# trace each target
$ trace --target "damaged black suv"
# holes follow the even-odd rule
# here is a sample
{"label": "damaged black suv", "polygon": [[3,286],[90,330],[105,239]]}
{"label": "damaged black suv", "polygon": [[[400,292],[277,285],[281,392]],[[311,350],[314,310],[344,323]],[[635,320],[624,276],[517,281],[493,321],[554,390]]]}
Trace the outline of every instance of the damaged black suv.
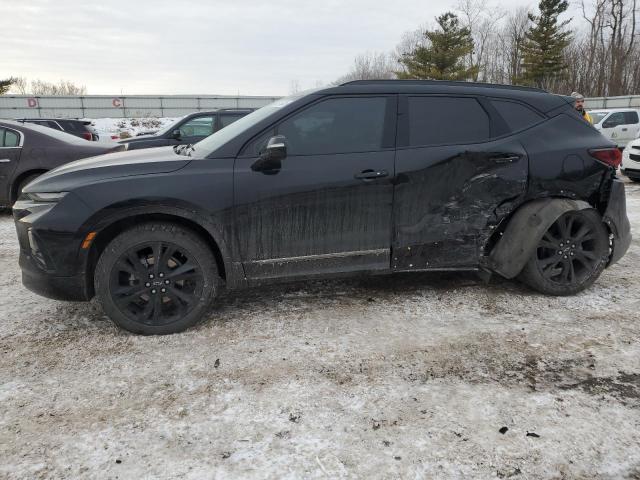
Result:
{"label": "damaged black suv", "polygon": [[631,239],[623,185],[615,176],[621,152],[574,112],[572,99],[529,88],[496,85],[427,81],[359,81],[280,100],[256,111],[194,145],[115,153],[70,163],[45,174],[27,186],[13,210],[21,248],[20,259],[24,284],[37,293],[62,300],[90,300],[95,294],[108,315],[122,328],[147,335],[179,332],[200,320],[223,287],[235,289],[277,280],[351,274],[451,270],[477,270],[519,279],[538,291],[553,295],[571,295],[592,285],[603,270],[624,256]]}

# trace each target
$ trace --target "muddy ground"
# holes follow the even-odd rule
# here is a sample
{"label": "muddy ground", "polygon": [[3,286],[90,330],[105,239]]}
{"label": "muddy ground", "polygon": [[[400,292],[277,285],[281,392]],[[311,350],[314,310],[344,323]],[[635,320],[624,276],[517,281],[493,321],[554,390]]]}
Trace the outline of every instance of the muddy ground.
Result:
{"label": "muddy ground", "polygon": [[226,294],[202,324],[187,333],[165,337],[139,337],[117,330],[94,303],[63,303],[42,298],[22,288],[17,260],[18,245],[10,216],[0,213],[0,478],[392,478],[639,479],[640,467],[640,185],[628,184],[628,205],[635,239],[625,259],[605,272],[591,290],[570,298],[545,298],[516,283],[494,279],[487,285],[471,275],[418,274],[332,282],[313,282]]}

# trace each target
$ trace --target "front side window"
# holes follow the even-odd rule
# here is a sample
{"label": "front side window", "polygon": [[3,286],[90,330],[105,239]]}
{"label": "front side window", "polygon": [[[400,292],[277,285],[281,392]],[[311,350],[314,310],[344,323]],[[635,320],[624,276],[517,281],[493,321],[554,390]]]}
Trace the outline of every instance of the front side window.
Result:
{"label": "front side window", "polygon": [[490,139],[490,121],[488,115],[475,98],[465,97],[420,96],[420,97],[408,97],[409,141],[409,146],[419,146],[455,144],[466,144],[482,142]]}
{"label": "front side window", "polygon": [[603,123],[603,128],[612,128],[621,125],[625,124],[625,116],[623,112],[612,113]]}
{"label": "front side window", "polygon": [[276,127],[277,133],[286,137],[288,155],[317,155],[377,151],[381,149],[383,136],[386,106],[387,101],[385,97],[351,97],[349,98],[333,98],[318,103],[287,119]]}
{"label": "front side window", "polygon": [[211,135],[214,129],[215,117],[211,116],[206,117],[200,117],[194,118],[181,125],[180,128],[181,136],[186,137],[205,137]]}

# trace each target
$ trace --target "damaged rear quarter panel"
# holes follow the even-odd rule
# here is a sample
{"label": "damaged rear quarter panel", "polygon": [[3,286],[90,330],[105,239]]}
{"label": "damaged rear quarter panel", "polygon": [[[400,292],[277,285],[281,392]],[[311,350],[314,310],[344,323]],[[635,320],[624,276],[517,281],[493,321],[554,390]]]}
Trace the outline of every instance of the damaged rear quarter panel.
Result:
{"label": "damaged rear quarter panel", "polygon": [[[499,222],[519,204],[526,195],[528,163],[527,153],[520,143],[510,138],[495,141],[471,145],[439,146],[399,149],[396,156],[397,180],[394,197],[394,232],[392,265],[395,270],[465,268],[478,267],[481,249]],[[509,157],[516,157],[510,161],[505,161]]]}

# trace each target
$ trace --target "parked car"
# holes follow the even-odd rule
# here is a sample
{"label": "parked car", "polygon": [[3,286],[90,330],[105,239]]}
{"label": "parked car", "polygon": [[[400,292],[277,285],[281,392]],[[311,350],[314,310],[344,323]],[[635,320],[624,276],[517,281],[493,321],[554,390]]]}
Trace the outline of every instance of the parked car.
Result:
{"label": "parked car", "polygon": [[640,138],[632,141],[627,145],[623,153],[621,168],[621,172],[634,182],[640,182]]}
{"label": "parked car", "polygon": [[23,123],[27,122],[59,130],[84,139],[90,141],[99,141],[99,136],[95,129],[92,126],[91,120],[51,118],[26,118],[16,120]]}
{"label": "parked car", "polygon": [[6,120],[0,120],[0,206],[10,206],[18,197],[23,187],[40,175],[56,167],[72,161],[88,157],[105,154],[109,152],[125,150],[125,146],[114,144],[105,146],[95,142],[88,142],[75,136],[50,128],[32,124]]}
{"label": "parked car", "polygon": [[595,110],[589,112],[594,122],[594,127],[600,131],[604,136],[612,141],[620,148],[624,148],[628,142],[640,136],[640,122],[638,110],[634,109],[609,109],[607,110]]}
{"label": "parked car", "polygon": [[87,300],[96,295],[105,311],[118,326],[142,334],[165,334],[183,330],[201,319],[223,287],[234,289],[276,281],[344,275],[423,271],[478,270],[520,279],[538,292],[553,295],[572,295],[592,285],[604,269],[622,257],[631,241],[623,183],[615,177],[622,153],[582,119],[573,108],[572,99],[529,88],[455,82],[417,81],[359,81],[283,99],[256,111],[194,145],[117,153],[69,164],[44,175],[26,187],[13,210],[21,247],[20,260],[25,286],[42,295],[66,300]]}
{"label": "parked car", "polygon": [[144,134],[119,141],[123,144],[127,144],[129,150],[155,147],[194,144],[250,113],[254,109],[221,109],[213,111],[197,112],[185,116],[154,134],[146,135]]}

